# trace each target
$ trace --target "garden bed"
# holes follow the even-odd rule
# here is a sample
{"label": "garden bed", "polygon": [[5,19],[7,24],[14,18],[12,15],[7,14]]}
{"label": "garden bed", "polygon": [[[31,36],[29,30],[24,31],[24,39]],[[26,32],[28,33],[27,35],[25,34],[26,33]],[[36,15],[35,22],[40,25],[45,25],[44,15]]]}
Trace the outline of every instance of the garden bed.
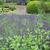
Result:
{"label": "garden bed", "polygon": [[16,11],[16,3],[5,3],[2,5],[0,5],[0,13],[4,13],[11,12],[12,10],[12,13],[15,9]]}
{"label": "garden bed", "polygon": [[[3,50],[5,48],[5,49],[8,49],[9,48],[9,49],[12,49],[11,46],[10,47],[7,46],[6,43],[9,45],[8,43],[9,43],[9,41],[7,42],[7,40],[10,40],[8,38],[10,38],[11,39],[12,38],[13,39],[15,37],[16,38],[16,35],[19,35],[17,36],[17,39],[18,37],[20,38],[20,37],[23,37],[24,38],[25,37],[26,38],[28,37],[28,40],[29,40],[30,37],[32,40],[34,40],[33,36],[32,35],[36,35],[34,34],[34,28],[36,33],[36,29],[39,29],[39,27],[36,26],[37,24],[40,23],[40,25],[39,26],[43,28],[41,29],[42,32],[44,30],[47,33],[48,30],[50,29],[48,26],[48,23],[47,23],[48,21],[46,20],[46,18],[42,18],[42,16],[39,15],[38,16],[35,16],[35,15],[16,15],[16,14],[2,14],[2,15],[0,15],[0,47],[2,47]],[[26,47],[26,49],[29,49],[30,48],[30,49],[33,49],[33,48],[30,48],[33,45],[27,44],[31,46],[29,48],[27,48],[28,46]],[[14,43],[12,43],[12,47],[14,47],[13,49],[15,49],[15,47],[13,46],[13,44],[15,45]],[[25,40],[25,42],[24,43],[26,42],[27,43],[28,42],[29,43],[28,41],[26,42],[26,40],[25,39],[22,39]],[[19,43],[23,41],[20,41],[20,42],[18,41]],[[21,46],[24,49],[23,47],[25,47],[25,46],[23,46],[23,47]],[[44,27],[41,26],[44,25]],[[42,36],[40,31],[40,34]],[[25,34],[27,37],[25,37]],[[34,47],[37,47],[36,45]],[[16,48],[17,50],[18,48]],[[30,35],[30,34],[32,34]],[[39,45],[39,43],[38,44]],[[20,45],[22,45],[20,44]],[[21,49],[19,48],[19,49]],[[42,25],[41,24],[42,24]],[[39,31],[39,30],[38,30]],[[28,36],[27,36],[28,35]],[[38,36],[39,36],[39,35]],[[23,36],[24,36],[24,37]],[[33,39],[32,39],[33,38]],[[46,39],[46,38],[45,38]],[[44,40],[44,39],[43,39]],[[12,40],[13,41],[13,40]],[[31,43],[32,43],[32,42]],[[40,42],[41,43],[41,42]],[[11,45],[11,44],[10,45]],[[16,44],[17,45],[17,44]],[[24,44],[23,44],[24,45]],[[37,49],[38,49],[38,48]]]}

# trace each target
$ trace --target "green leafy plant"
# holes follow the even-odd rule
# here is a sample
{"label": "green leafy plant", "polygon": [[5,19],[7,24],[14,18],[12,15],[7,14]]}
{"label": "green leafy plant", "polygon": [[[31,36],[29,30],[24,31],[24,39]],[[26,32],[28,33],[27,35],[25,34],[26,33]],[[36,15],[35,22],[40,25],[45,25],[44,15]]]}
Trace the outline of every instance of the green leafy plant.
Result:
{"label": "green leafy plant", "polygon": [[46,13],[50,12],[50,2],[45,2],[45,5],[44,10]]}
{"label": "green leafy plant", "polygon": [[[8,40],[7,44],[9,45],[7,45],[10,50],[14,49],[15,50],[26,50],[24,49],[29,50],[41,50],[46,41],[45,41],[50,32],[50,31],[45,31],[47,30],[42,29],[42,25],[40,24],[36,25],[36,28],[34,30],[34,32],[31,32],[34,34],[31,34],[30,30],[31,29],[27,30],[27,35],[20,36],[20,35],[12,37],[13,38],[9,37]],[[44,48],[45,48],[45,47],[44,46]]]}
{"label": "green leafy plant", "polygon": [[26,3],[29,3],[31,1],[44,1],[42,2],[46,1],[50,1],[48,0],[27,0]]}
{"label": "green leafy plant", "polygon": [[4,2],[0,1],[0,5],[3,5]]}
{"label": "green leafy plant", "polygon": [[16,7],[14,6],[9,6],[9,9],[12,11],[16,9]]}
{"label": "green leafy plant", "polygon": [[33,13],[37,13],[37,14],[41,12],[42,8],[41,10],[41,2],[39,1],[30,1],[27,5],[27,12],[33,14]]}
{"label": "green leafy plant", "polygon": [[16,5],[15,7],[16,3],[3,3],[3,5],[0,5],[0,10],[1,14],[3,12],[8,12],[16,10]]}
{"label": "green leafy plant", "polygon": [[1,50],[7,50],[5,48],[1,48]]}

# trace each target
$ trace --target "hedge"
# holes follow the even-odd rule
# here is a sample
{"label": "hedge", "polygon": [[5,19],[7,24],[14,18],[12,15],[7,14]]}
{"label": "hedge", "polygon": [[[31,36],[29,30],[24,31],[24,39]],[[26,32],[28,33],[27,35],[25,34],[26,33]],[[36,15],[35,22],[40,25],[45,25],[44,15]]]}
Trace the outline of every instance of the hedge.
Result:
{"label": "hedge", "polygon": [[39,9],[41,9],[41,2],[39,1],[32,1],[28,3],[26,7],[27,7],[26,10],[27,8],[27,12],[32,14],[35,13],[39,13]]}
{"label": "hedge", "polygon": [[50,12],[50,2],[43,2],[43,3],[40,1],[31,1],[27,4],[26,8],[27,12],[32,14],[35,13],[46,12]]}

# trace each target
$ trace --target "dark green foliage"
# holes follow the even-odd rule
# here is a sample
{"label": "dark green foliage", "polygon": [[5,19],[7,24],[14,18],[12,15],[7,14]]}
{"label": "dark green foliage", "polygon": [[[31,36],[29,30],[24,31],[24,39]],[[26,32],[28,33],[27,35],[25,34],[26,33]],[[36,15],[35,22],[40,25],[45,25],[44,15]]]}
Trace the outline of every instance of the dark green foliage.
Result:
{"label": "dark green foliage", "polygon": [[14,11],[16,9],[16,5],[15,7],[16,3],[5,3],[2,5],[0,5],[0,12],[5,12]]}
{"label": "dark green foliage", "polygon": [[3,5],[4,2],[0,1],[0,5]]}
{"label": "dark green foliage", "polygon": [[4,4],[3,9],[5,8],[8,9],[12,11],[16,9],[16,7],[12,5],[5,5]]}
{"label": "dark green foliage", "polygon": [[16,9],[15,5],[17,4],[13,3],[15,4],[11,3],[5,3],[3,6],[3,8],[7,8],[12,11]]}
{"label": "dark green foliage", "polygon": [[12,11],[16,9],[15,6],[9,6],[9,9]]}
{"label": "dark green foliage", "polygon": [[45,5],[44,10],[46,13],[50,12],[50,2],[45,2]]}

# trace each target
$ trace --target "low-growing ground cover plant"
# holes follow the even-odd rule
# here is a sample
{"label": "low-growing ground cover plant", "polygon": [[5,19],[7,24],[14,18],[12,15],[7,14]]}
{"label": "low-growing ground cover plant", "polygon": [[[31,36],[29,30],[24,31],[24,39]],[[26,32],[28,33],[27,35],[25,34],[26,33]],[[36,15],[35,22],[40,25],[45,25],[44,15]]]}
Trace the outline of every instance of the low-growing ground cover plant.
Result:
{"label": "low-growing ground cover plant", "polygon": [[[6,14],[6,15],[2,15],[2,16],[0,15],[0,50],[2,49],[5,49],[8,50],[9,49],[9,50],[13,50],[14,49],[15,50],[15,49],[18,49],[18,50],[25,50],[26,49],[26,50],[31,50],[34,49],[34,50],[37,50],[37,49],[42,49],[42,48],[45,48],[46,49],[46,46],[48,48],[48,44],[46,43],[48,41],[46,40],[48,38],[47,36],[50,34],[49,32],[50,31],[49,28],[46,28],[48,25],[47,22],[50,23],[49,21],[50,21],[50,17],[47,16],[47,17],[40,14],[36,16],[28,16],[28,17],[27,16],[24,16],[24,17],[23,16],[21,17],[21,16],[17,16],[14,14],[11,15],[9,14],[8,15]],[[19,26],[22,27],[22,28],[18,29]],[[19,24],[19,26],[18,27],[16,27]],[[35,26],[34,26],[34,23],[35,23]],[[46,27],[44,28],[45,25]],[[27,17],[26,19],[25,17]],[[34,21],[34,19],[36,20]],[[40,24],[38,24],[40,22]],[[43,22],[42,24],[41,22]],[[27,26],[24,26],[27,25]],[[36,49],[37,46],[37,49]],[[18,17],[20,17],[18,18]],[[18,23],[18,22],[20,22]],[[43,24],[43,23],[45,23]],[[25,27],[27,27],[25,28]],[[22,40],[22,39],[24,39]],[[15,16],[14,15],[15,15]],[[20,19],[19,19],[20,18]],[[22,19],[21,18],[22,18]],[[35,18],[36,18],[36,19]],[[21,19],[21,20],[20,19]],[[20,23],[20,24],[19,23]],[[23,28],[23,29],[22,29]],[[49,34],[48,33],[49,33]],[[48,40],[49,41],[49,40]],[[19,41],[19,42],[18,42]],[[46,44],[47,44],[47,45]]]}
{"label": "low-growing ground cover plant", "polygon": [[[45,49],[46,50],[50,49],[48,44],[46,43],[47,41],[48,37],[50,40],[49,36],[50,32],[50,30],[46,31],[47,30],[43,29],[43,25],[39,24],[35,26],[37,27],[33,29],[35,30],[32,32],[31,33],[29,28],[27,28],[27,33],[26,31],[27,34],[22,36],[20,35],[14,35],[16,36],[6,38],[6,45],[5,46],[7,47],[2,47],[2,50],[4,49],[7,50],[7,49],[10,50],[41,50]],[[46,49],[46,45],[44,44],[47,44],[48,47]]]}
{"label": "low-growing ground cover plant", "polygon": [[[0,50],[50,50],[50,30],[47,28],[46,29],[44,28],[45,25],[47,27],[48,25],[47,25],[48,23],[50,23],[50,18],[48,16],[46,17],[46,16],[45,17],[44,16],[42,17],[42,16],[40,16],[41,14],[39,16],[36,16],[36,17],[35,16],[32,16],[30,18],[28,18],[29,16],[25,18],[25,15],[23,19],[23,15],[21,20],[21,16],[20,17],[19,16],[17,16],[15,14],[10,15],[9,14],[8,15],[6,14],[6,15],[1,15],[4,16],[5,18],[0,17]],[[39,11],[41,12],[40,10],[42,9],[40,7],[41,7],[41,3],[38,1],[34,3],[35,8],[34,7],[30,7],[30,8],[34,8],[35,10],[32,9],[32,10],[30,9],[31,10],[31,13],[35,12],[34,13],[39,13]],[[2,12],[2,10],[5,12],[5,9],[7,11],[7,8],[8,8],[8,10],[11,9],[13,11],[15,7],[14,6],[11,7],[11,5],[7,6],[7,5],[3,6],[3,9],[2,8],[0,10]],[[18,27],[15,26],[19,25],[19,27],[20,29],[18,29]],[[31,1],[31,5],[33,6],[32,4],[33,4]],[[5,17],[5,16],[8,16],[8,17]],[[35,24],[35,27],[34,27],[34,24]],[[25,25],[27,25],[26,27]],[[20,27],[22,27],[22,29]],[[35,18],[37,18],[35,19]],[[26,19],[28,19],[26,20]],[[41,22],[43,22],[41,23]],[[19,24],[19,23],[21,23]],[[35,4],[36,3],[36,4]],[[30,6],[30,5],[29,5]],[[48,6],[47,6],[48,7]],[[33,11],[32,10],[33,10]],[[18,18],[19,17],[19,18]],[[34,17],[35,17],[35,18]],[[25,18],[25,19],[24,19]],[[35,21],[34,21],[35,20]],[[39,22],[40,22],[40,23]],[[18,23],[18,24],[17,23]],[[43,23],[44,23],[44,24]],[[47,24],[46,24],[47,23]],[[24,29],[25,28],[25,29]]]}
{"label": "low-growing ground cover plant", "polygon": [[3,3],[3,5],[0,5],[0,13],[4,12],[8,12],[16,10],[16,3]]}

